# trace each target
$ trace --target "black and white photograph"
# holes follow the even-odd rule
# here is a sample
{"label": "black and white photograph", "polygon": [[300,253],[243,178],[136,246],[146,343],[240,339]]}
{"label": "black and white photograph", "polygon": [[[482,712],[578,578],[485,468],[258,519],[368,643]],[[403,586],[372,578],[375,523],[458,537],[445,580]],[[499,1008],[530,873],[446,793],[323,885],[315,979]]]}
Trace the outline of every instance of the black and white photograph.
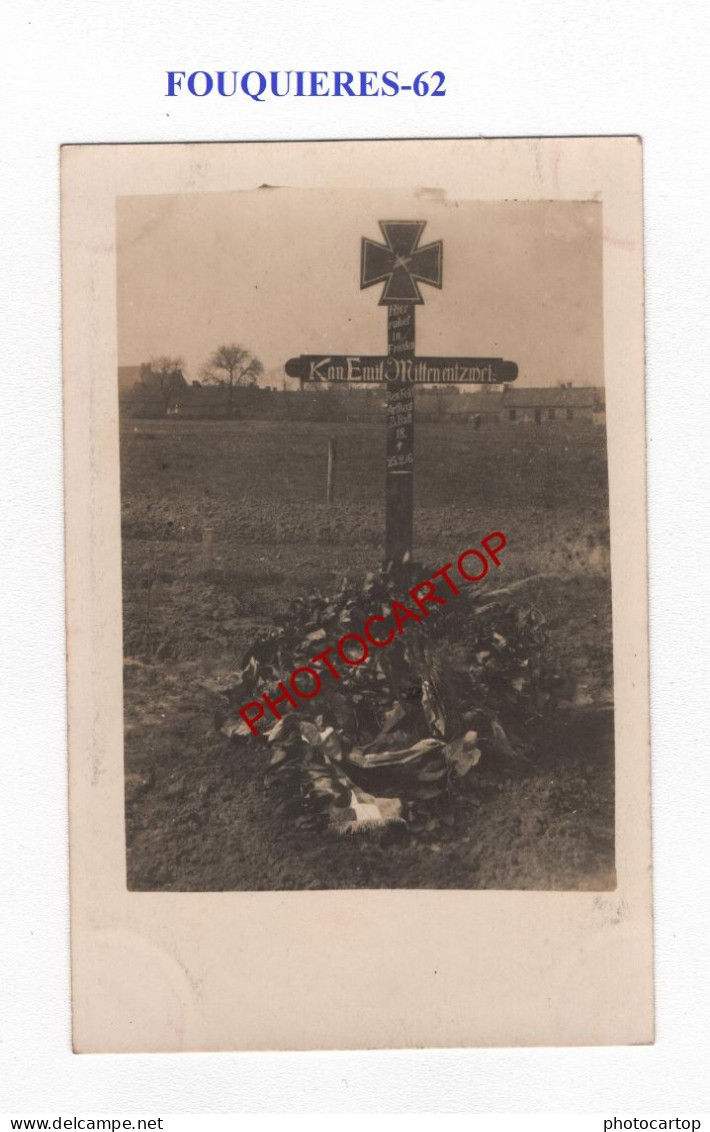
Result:
{"label": "black and white photograph", "polygon": [[302,189],[264,184],[251,191],[119,196],[116,205],[118,403],[120,415],[126,869],[131,891],[389,889],[613,890],[616,886],[614,712],[603,305],[603,212],[601,200],[460,200],[437,190]]}

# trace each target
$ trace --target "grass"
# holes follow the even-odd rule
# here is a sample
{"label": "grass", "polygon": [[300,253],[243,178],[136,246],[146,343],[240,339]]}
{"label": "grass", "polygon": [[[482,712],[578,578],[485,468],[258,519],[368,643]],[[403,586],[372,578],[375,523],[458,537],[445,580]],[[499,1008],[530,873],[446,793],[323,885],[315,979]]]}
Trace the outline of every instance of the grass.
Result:
{"label": "grass", "polygon": [[[326,848],[273,817],[261,786],[262,768],[222,743],[211,728],[211,705],[200,684],[206,675],[235,666],[257,629],[267,624],[298,592],[333,588],[345,572],[358,575],[380,564],[384,528],[384,411],[381,429],[370,423],[123,421],[122,474],[127,801],[129,881],[136,888],[245,888],[341,886],[584,887],[609,877],[613,861],[613,757],[610,732],[586,722],[584,738],[554,737],[541,759],[542,777],[482,803],[474,831],[449,831],[439,849],[413,845],[384,854],[376,848]],[[528,593],[558,625],[553,642],[561,664],[576,677],[588,707],[611,703],[611,638],[605,436],[603,429],[565,424],[474,429],[457,424],[427,423],[416,428],[415,556],[435,570],[491,530],[503,530],[509,542],[503,554],[505,579],[545,575]],[[335,503],[325,503],[328,436],[339,440]],[[571,752],[594,771],[566,782],[564,769]],[[213,558],[204,562],[203,531],[213,531]],[[517,864],[496,840],[509,838],[512,824]],[[553,840],[541,847],[531,830],[544,828]]]}

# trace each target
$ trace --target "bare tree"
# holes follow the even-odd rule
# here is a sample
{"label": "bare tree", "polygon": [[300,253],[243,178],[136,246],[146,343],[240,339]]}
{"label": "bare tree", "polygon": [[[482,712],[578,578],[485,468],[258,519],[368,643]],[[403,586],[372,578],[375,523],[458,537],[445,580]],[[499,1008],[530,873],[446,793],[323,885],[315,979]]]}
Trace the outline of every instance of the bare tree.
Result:
{"label": "bare tree", "polygon": [[264,371],[261,361],[250,351],[238,344],[234,344],[222,346],[213,353],[201,372],[202,381],[209,383],[223,382],[229,386],[228,407],[231,414],[233,406],[233,387],[255,384]]}

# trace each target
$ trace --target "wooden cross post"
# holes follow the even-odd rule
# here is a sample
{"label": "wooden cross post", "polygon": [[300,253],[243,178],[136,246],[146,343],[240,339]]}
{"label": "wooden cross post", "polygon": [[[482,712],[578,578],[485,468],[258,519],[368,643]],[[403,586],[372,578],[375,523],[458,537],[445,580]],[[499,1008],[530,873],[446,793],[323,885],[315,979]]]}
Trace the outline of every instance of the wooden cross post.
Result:
{"label": "wooden cross post", "polygon": [[[414,424],[414,400],[413,381],[406,374],[406,366],[397,367],[397,376],[387,383],[386,417],[385,544],[385,562],[398,571],[405,570],[412,557],[413,534]],[[414,305],[394,303],[388,306],[388,356],[403,361],[414,358],[415,324]]]}
{"label": "wooden cross post", "polygon": [[414,400],[414,386],[418,384],[496,384],[514,381],[518,374],[517,364],[498,358],[417,357],[415,353],[415,307],[423,303],[418,284],[423,282],[441,289],[443,244],[440,240],[420,247],[419,243],[426,221],[379,221],[385,243],[363,238],[361,248],[360,288],[364,289],[379,283],[385,284],[378,304],[388,307],[388,352],[386,356],[304,355],[289,359],[285,366],[286,373],[304,382],[347,383],[386,383],[386,480],[385,563],[404,579],[407,575],[413,547]]}
{"label": "wooden cross post", "polygon": [[414,383],[411,364],[415,356],[415,306],[424,303],[417,282],[425,282],[438,288],[442,286],[443,241],[439,241],[420,247],[419,243],[426,221],[381,221],[380,227],[385,240],[384,244],[363,238],[361,248],[361,290],[381,282],[385,283],[379,303],[388,307],[388,357],[402,364],[389,367],[394,375],[387,384],[386,491],[385,560],[396,572],[405,572],[412,556],[413,533],[414,423]]}

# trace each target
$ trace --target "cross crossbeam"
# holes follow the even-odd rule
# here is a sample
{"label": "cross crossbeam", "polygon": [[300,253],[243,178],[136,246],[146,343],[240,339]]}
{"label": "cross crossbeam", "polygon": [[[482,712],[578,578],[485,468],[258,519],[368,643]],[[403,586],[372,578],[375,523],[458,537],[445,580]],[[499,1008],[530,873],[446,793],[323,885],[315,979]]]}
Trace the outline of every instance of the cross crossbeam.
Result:
{"label": "cross crossbeam", "polygon": [[483,385],[508,383],[517,379],[518,365],[500,358],[480,357],[415,357],[404,360],[388,355],[301,355],[287,361],[285,365],[286,375],[306,382],[336,384],[359,384],[382,383],[404,378],[417,385],[432,384],[436,385],[467,384]]}

